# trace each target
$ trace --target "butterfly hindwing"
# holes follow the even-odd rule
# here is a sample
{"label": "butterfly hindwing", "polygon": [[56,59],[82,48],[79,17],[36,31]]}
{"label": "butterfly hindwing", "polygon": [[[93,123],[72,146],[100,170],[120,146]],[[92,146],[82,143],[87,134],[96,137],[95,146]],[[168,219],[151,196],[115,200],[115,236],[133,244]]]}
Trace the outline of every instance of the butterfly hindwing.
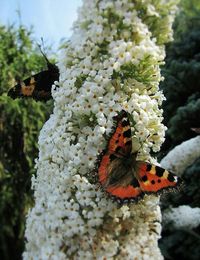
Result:
{"label": "butterfly hindwing", "polygon": [[112,157],[107,153],[103,155],[102,159],[98,168],[98,181],[100,182],[102,189],[113,198],[117,199],[117,201],[121,203],[122,202],[129,200],[133,200],[138,198],[142,195],[142,191],[141,189],[138,181],[122,162],[123,158]]}
{"label": "butterfly hindwing", "polygon": [[131,185],[129,185],[125,187],[108,187],[106,190],[106,191],[112,198],[116,200],[120,203],[132,202],[139,199],[139,198],[143,197],[143,194],[140,188],[135,188]]}

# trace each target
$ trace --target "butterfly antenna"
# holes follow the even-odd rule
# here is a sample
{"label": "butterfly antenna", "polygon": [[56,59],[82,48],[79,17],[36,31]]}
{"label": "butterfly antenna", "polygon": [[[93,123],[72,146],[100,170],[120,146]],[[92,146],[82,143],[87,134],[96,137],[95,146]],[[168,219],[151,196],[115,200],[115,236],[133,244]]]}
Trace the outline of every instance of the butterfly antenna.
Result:
{"label": "butterfly antenna", "polygon": [[[137,149],[133,151],[132,152],[137,155],[137,154],[141,154],[141,150],[142,151],[144,146],[144,142],[141,143],[141,141],[139,141],[139,139],[135,137],[133,137],[132,140],[133,143],[135,138],[136,141],[134,141],[138,144]],[[150,134],[146,137],[148,138],[150,135]]]}
{"label": "butterfly antenna", "polygon": [[41,45],[37,43],[37,44],[39,48],[41,53],[45,59],[47,63],[47,65],[50,65],[52,63],[48,60],[47,56],[43,50],[44,50],[44,43],[43,38],[41,38],[42,48]]}

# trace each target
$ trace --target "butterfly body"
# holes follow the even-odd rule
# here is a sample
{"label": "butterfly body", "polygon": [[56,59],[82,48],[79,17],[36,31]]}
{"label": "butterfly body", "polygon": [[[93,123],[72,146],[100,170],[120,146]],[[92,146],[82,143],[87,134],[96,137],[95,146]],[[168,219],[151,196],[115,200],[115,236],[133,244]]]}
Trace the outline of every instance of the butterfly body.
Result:
{"label": "butterfly body", "polygon": [[142,197],[146,194],[153,193],[160,193],[164,190],[172,190],[177,188],[182,181],[174,174],[158,166],[150,164],[149,162],[137,161],[137,153],[132,153],[132,148],[131,129],[128,114],[123,110],[115,120],[116,125],[114,128],[108,143],[107,148],[103,151],[97,164],[96,172],[98,181],[102,189],[109,195],[121,203],[134,201]]}
{"label": "butterfly body", "polygon": [[134,163],[135,159],[132,155],[125,157],[118,157],[112,160],[109,166],[108,167],[108,171],[107,186],[113,186],[111,185],[118,186],[126,186],[128,182],[130,182],[133,177],[134,177],[135,171],[135,165]]}
{"label": "butterfly body", "polygon": [[8,95],[12,98],[14,99],[22,97],[30,97],[38,101],[46,101],[52,98],[51,93],[51,88],[55,81],[59,80],[59,71],[58,67],[54,64],[50,63],[46,57],[47,63],[47,65],[48,69],[40,72],[20,82],[12,88],[9,90]]}

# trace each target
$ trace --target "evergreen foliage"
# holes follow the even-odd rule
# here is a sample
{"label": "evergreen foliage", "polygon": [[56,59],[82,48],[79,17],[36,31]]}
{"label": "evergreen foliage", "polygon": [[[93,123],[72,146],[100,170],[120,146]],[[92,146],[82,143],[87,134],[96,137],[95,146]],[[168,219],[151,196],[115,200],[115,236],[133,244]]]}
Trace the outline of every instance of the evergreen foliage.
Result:
{"label": "evergreen foliage", "polygon": [[0,95],[0,144],[1,142],[0,151],[0,251],[1,259],[21,259],[21,255],[24,247],[24,227],[25,217],[30,206],[32,204],[31,177],[35,172],[34,165],[34,158],[36,158],[38,153],[37,142],[39,131],[51,112],[52,103],[50,102],[45,104],[31,100],[25,100],[19,99],[13,100],[6,94],[9,88],[16,84],[16,80],[23,79],[45,68],[45,61],[41,54],[37,54],[31,39],[31,31],[21,26],[18,29],[13,26],[0,26]]}
{"label": "evergreen foliage", "polygon": [[191,127],[200,127],[200,121],[199,113],[200,109],[200,30],[194,26],[193,30],[190,29],[182,35],[181,40],[175,41],[173,45],[169,46],[167,53],[166,64],[162,71],[165,78],[164,82],[161,84],[166,100],[163,105],[164,113],[164,122],[168,129],[166,135],[166,140],[162,147],[162,156],[175,146],[186,140],[195,136],[196,134],[191,131]]}
{"label": "evergreen foliage", "polygon": [[[187,228],[176,228],[170,224],[164,226],[162,232],[162,238],[159,242],[162,253],[165,257],[165,259],[180,259],[187,260],[189,259],[194,260],[198,260],[200,256],[200,226],[196,227],[191,230]],[[180,205],[188,205],[192,207],[192,208],[196,207],[200,207],[200,195],[199,191],[200,183],[199,173],[200,171],[200,159],[197,159],[194,164],[187,168],[183,174],[182,178],[184,179],[186,185],[182,191],[178,193],[174,197],[174,194],[169,194],[162,202],[162,209],[166,209],[170,205],[173,207],[177,207]]]}
{"label": "evergreen foliage", "polygon": [[[165,79],[161,86],[165,96],[166,100],[163,105],[164,113],[164,122],[168,129],[166,135],[166,140],[162,147],[160,155],[161,158],[177,145],[197,135],[191,128],[200,126],[200,37],[200,6],[199,1],[182,1],[182,10],[176,20],[175,25],[175,41],[167,47],[167,51],[166,64],[163,69],[163,74]],[[161,250],[166,259],[188,259],[197,260],[200,256],[200,226],[192,230],[170,228],[170,224],[163,227],[162,236],[160,243]],[[200,207],[200,199],[199,192],[200,184],[199,180],[200,160],[198,159],[189,167],[185,171],[182,176],[186,185],[182,191],[175,196],[170,194],[162,202],[162,209],[173,207],[177,207],[180,205],[188,205],[192,207]]]}

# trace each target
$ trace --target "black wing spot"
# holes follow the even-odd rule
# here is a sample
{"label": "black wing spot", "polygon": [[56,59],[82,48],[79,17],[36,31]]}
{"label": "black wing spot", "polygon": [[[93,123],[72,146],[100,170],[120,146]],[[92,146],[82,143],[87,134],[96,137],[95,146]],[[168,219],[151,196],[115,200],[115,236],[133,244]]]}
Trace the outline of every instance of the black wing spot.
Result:
{"label": "black wing spot", "polygon": [[135,178],[134,177],[131,183],[131,185],[135,188],[140,187],[138,180]]}
{"label": "black wing spot", "polygon": [[148,179],[146,175],[145,175],[141,178],[143,182],[146,182]]}
{"label": "black wing spot", "polygon": [[162,177],[164,172],[165,172],[165,169],[164,169],[160,167],[156,166],[155,168],[156,172],[156,174],[158,177]]}
{"label": "black wing spot", "polygon": [[174,182],[175,180],[174,175],[171,173],[169,173],[167,178],[170,182]]}
{"label": "black wing spot", "polygon": [[124,133],[123,131],[123,136],[126,137],[131,137],[131,129],[126,130]]}
{"label": "black wing spot", "polygon": [[117,157],[113,154],[111,154],[109,158],[110,158],[110,161],[112,161],[116,159]]}
{"label": "black wing spot", "polygon": [[129,121],[126,119],[122,121],[122,127],[125,127],[129,125]]}
{"label": "black wing spot", "polygon": [[125,145],[128,146],[132,145],[132,141],[130,140],[126,142]]}
{"label": "black wing spot", "polygon": [[153,180],[150,182],[154,185],[155,184],[155,180]]}
{"label": "black wing spot", "polygon": [[151,171],[152,167],[152,165],[151,164],[147,164],[146,167],[146,171],[149,171],[147,172]]}
{"label": "black wing spot", "polygon": [[156,181],[159,183],[161,183],[161,180],[159,179]]}
{"label": "black wing spot", "polygon": [[119,146],[118,146],[115,151],[118,153],[122,148]]}

